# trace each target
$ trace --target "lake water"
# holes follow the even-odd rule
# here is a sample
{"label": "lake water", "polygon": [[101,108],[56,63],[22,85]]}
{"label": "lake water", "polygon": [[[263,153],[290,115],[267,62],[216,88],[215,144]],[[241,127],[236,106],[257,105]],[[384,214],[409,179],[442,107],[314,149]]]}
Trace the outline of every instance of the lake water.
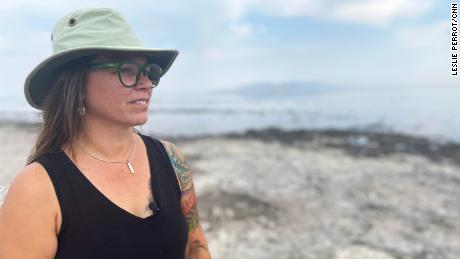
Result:
{"label": "lake water", "polygon": [[[460,141],[460,120],[456,117],[460,108],[460,89],[394,89],[390,90],[350,89],[345,91],[330,91],[308,95],[284,97],[270,96],[265,95],[261,98],[252,98],[233,93],[214,93],[176,94],[163,95],[159,92],[154,94],[150,106],[150,114],[149,121],[142,126],[142,130],[155,134],[176,136],[181,135],[189,136],[205,134],[215,134],[231,132],[240,132],[250,129],[260,129],[268,127],[276,127],[284,129],[313,129],[334,128],[338,129],[357,128],[363,128],[376,131],[395,131],[437,138]],[[39,113],[28,105],[23,97],[0,97],[0,121],[13,122],[39,122]]]}

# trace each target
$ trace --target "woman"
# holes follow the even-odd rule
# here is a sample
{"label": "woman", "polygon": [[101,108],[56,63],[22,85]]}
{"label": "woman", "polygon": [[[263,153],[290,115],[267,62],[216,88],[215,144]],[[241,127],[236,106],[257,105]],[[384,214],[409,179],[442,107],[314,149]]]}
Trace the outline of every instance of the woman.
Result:
{"label": "woman", "polygon": [[195,194],[190,171],[181,153],[172,143],[151,138],[134,131],[132,127],[146,123],[152,91],[177,56],[178,51],[142,48],[136,37],[119,13],[110,9],[99,8],[78,10],[63,17],[56,25],[51,36],[54,54],[36,67],[26,79],[25,94],[28,101],[33,107],[43,110],[43,126],[25,169],[13,180],[0,213],[0,258],[210,258],[205,237],[199,224]]}

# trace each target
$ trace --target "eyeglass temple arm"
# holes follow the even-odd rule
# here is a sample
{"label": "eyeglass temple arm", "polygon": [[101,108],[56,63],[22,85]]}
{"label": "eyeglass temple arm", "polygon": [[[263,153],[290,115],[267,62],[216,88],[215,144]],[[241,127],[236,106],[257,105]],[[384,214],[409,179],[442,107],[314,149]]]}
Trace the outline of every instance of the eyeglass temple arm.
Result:
{"label": "eyeglass temple arm", "polygon": [[113,68],[117,68],[119,64],[117,63],[92,63],[90,67],[92,69],[98,69]]}

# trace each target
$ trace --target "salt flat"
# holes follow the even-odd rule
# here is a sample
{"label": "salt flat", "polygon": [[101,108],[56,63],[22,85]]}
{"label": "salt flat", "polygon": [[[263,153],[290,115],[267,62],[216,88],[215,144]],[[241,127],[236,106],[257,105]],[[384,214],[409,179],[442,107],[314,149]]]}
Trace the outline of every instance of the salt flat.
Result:
{"label": "salt flat", "polygon": [[[388,148],[390,141],[387,136],[379,138],[385,145],[377,145],[372,136],[360,133],[367,141],[350,141],[350,135],[303,135],[288,133],[263,131],[242,135],[229,135],[207,136],[183,139],[162,137],[175,143],[184,153],[193,171],[202,227],[205,231],[213,258],[355,258],[456,258],[460,253],[460,205],[460,168],[455,159],[458,150],[449,146],[450,153],[443,153],[446,148],[436,143],[426,142],[428,146],[438,146],[430,154],[422,143],[406,137],[398,138],[397,148]],[[24,166],[25,160],[35,138],[36,127],[21,125],[0,125],[0,161],[3,166],[0,170],[0,191],[6,191],[14,176]]]}

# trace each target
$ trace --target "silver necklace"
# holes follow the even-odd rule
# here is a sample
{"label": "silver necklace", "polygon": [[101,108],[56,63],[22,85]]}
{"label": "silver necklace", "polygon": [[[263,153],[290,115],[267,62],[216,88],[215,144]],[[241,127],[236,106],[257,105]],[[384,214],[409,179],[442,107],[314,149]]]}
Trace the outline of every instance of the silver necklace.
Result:
{"label": "silver necklace", "polygon": [[130,160],[131,160],[135,146],[136,141],[135,140],[134,133],[133,136],[133,141],[128,157],[126,161],[108,161],[101,158],[88,152],[79,144],[78,145],[83,152],[90,157],[96,160],[101,161],[107,163],[122,163],[126,164],[131,174],[134,174],[135,172]]}

